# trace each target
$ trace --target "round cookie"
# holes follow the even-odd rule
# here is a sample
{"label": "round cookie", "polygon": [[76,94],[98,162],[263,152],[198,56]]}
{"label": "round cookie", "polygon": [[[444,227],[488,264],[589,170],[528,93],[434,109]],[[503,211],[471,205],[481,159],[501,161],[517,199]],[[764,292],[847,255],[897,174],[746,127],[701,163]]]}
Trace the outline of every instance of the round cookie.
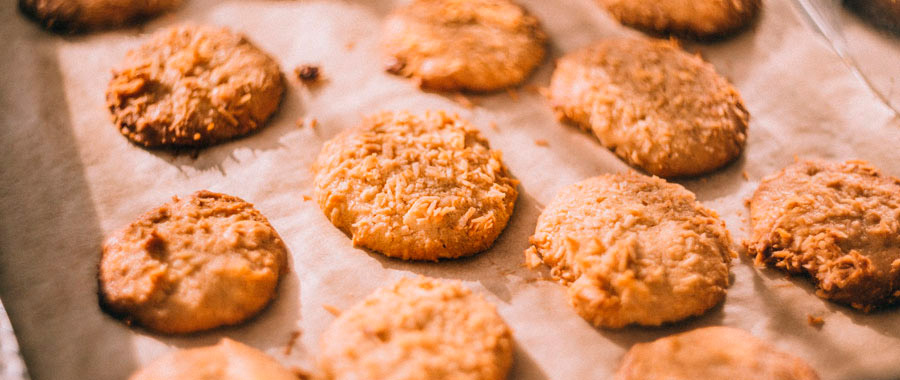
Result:
{"label": "round cookie", "polygon": [[286,369],[273,358],[258,350],[227,338],[223,338],[218,344],[206,347],[178,350],[160,358],[133,374],[128,380],[196,380],[200,379],[221,380],[298,380],[297,376],[290,371]]}
{"label": "round cookie", "polygon": [[542,264],[548,265],[552,277],[568,287],[567,294],[569,302],[583,318],[596,326],[617,328],[632,324],[655,326],[702,314],[723,300],[729,280],[729,261],[737,254],[732,250],[730,234],[715,212],[702,206],[688,190],[655,177],[649,177],[634,173],[600,175],[563,188],[541,214],[530,242],[533,246],[526,250],[526,264],[534,270]]}
{"label": "round cookie", "polygon": [[417,279],[404,279],[391,286],[379,289],[359,304],[341,313],[322,336],[319,365],[326,380],[374,379],[411,380],[443,379],[504,380],[513,360],[513,342],[509,328],[497,313],[495,307],[457,282],[445,282],[421,277]]}
{"label": "round cookie", "polygon": [[894,32],[900,34],[900,1],[896,0],[844,0],[843,3],[848,7],[880,27]]}
{"label": "round cookie", "polygon": [[409,4],[396,10],[386,20],[383,46],[389,58],[388,72],[414,78],[425,89],[445,91],[465,90],[474,91],[491,91],[515,85],[523,81],[544,58],[546,37],[538,20],[517,4],[508,0],[414,0]]}
{"label": "round cookie", "polygon": [[734,33],[748,25],[759,12],[762,6],[761,0],[658,0],[654,1],[632,0],[597,0],[613,17],[623,24],[641,29],[649,32],[673,34],[704,39],[719,37]]}
{"label": "round cookie", "polygon": [[147,147],[203,147],[248,134],[262,127],[279,106],[285,87],[278,63],[242,36],[226,29],[202,26],[178,26],[161,31],[153,35],[147,43],[129,52],[121,65],[114,72],[106,93],[107,103],[114,122],[119,131],[134,143]]}
{"label": "round cookie", "polygon": [[696,379],[713,380],[754,380],[758,379],[779,380],[819,380],[818,374],[806,362],[799,358],[782,351],[744,331],[736,328],[713,326],[694,330],[658,339],[652,342],[635,344],[627,353],[620,368],[616,374],[615,380],[692,380]]}
{"label": "round cookie", "polygon": [[421,116],[402,112],[384,112],[368,118],[358,127],[345,131],[326,143],[314,164],[316,202],[334,225],[351,234],[354,245],[365,247],[395,258],[421,260],[434,260],[467,256],[489,248],[505,227],[512,213],[517,195],[517,181],[511,177],[503,162],[499,151],[491,150],[486,139],[466,121],[443,112],[428,112]]}
{"label": "round cookie", "polygon": [[236,197],[200,190],[186,199],[173,198],[172,202],[146,213],[105,240],[98,274],[100,303],[104,310],[127,321],[161,333],[189,333],[242,322],[258,313],[274,297],[279,277],[286,269],[287,249],[282,240],[264,216],[251,205]]}
{"label": "round cookie", "polygon": [[652,174],[664,177],[692,176],[706,173],[726,165],[741,153],[745,144],[749,115],[739,94],[726,79],[717,74],[712,66],[697,56],[686,53],[672,41],[635,39],[607,39],[559,59],[551,80],[549,95],[552,107],[560,120],[571,122],[593,133],[606,146],[627,162]]}
{"label": "round cookie", "polygon": [[19,0],[18,5],[22,13],[36,21],[48,30],[65,33],[69,33],[123,26],[136,21],[154,16],[175,8],[181,4],[182,0],[143,0],[139,1],[129,0]]}
{"label": "round cookie", "polygon": [[900,189],[900,180],[883,174],[865,161],[849,161],[841,163],[818,161],[799,161],[762,180],[749,202],[752,236],[746,244],[748,255],[755,256],[758,263],[765,263],[794,274],[809,275],[816,284],[818,296],[868,312],[879,307],[896,303],[900,297]]}

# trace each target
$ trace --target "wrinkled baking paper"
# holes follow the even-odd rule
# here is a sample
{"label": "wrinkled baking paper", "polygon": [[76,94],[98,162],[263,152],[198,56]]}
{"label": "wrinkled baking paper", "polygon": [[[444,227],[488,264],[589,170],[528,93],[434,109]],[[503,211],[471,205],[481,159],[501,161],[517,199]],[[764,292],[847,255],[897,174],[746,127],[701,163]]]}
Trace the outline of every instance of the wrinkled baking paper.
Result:
{"label": "wrinkled baking paper", "polygon": [[[63,37],[45,32],[18,14],[12,1],[1,8],[0,122],[0,293],[18,337],[32,379],[122,379],[143,364],[174,349],[212,344],[227,336],[263,350],[289,366],[312,370],[320,334],[335,317],[325,307],[348,308],[378,287],[410,275],[460,280],[492,301],[515,331],[515,364],[509,379],[607,379],[616,369],[623,354],[631,345],[703,326],[736,326],[809,361],[826,380],[900,378],[900,309],[866,315],[818,298],[808,281],[788,279],[779,271],[755,268],[745,256],[733,261],[733,282],[724,304],[697,318],[662,328],[593,329],[565,301],[564,288],[523,267],[523,252],[541,210],[561,187],[600,173],[619,172],[629,168],[586,133],[557,122],[535,86],[547,86],[555,58],[604,37],[640,35],[615,23],[593,1],[521,1],[542,20],[551,40],[550,56],[526,85],[508,92],[468,97],[475,106],[467,109],[454,96],[421,92],[410,81],[384,73],[377,43],[382,18],[401,1],[236,1],[190,0],[184,8],[134,29]],[[515,214],[493,248],[472,258],[434,263],[406,263],[354,248],[349,238],[331,225],[313,202],[311,165],[323,142],[375,111],[442,109],[457,112],[479,126],[522,184]],[[703,178],[679,181],[724,218],[737,243],[747,237],[745,201],[762,177],[791,163],[794,158],[867,159],[887,173],[900,177],[900,122],[889,108],[879,101],[807,22],[800,7],[788,0],[766,0],[760,20],[743,34],[715,44],[684,43],[687,50],[699,52],[740,90],[752,115],[746,152],[736,163]],[[96,304],[96,266],[104,236],[175,196],[201,189],[230,193],[252,202],[271,221],[289,246],[291,271],[282,281],[277,298],[262,314],[243,325],[184,337],[161,336],[127,326],[103,314]],[[202,151],[197,158],[142,149],[126,141],[111,124],[103,97],[112,67],[151,32],[184,21],[223,25],[242,32],[278,60],[291,82],[281,108],[267,128],[254,135]],[[291,77],[295,66],[308,63],[321,64],[324,83],[308,89]],[[812,327],[806,319],[811,315],[825,320],[821,327]],[[289,346],[293,333],[301,335]]]}

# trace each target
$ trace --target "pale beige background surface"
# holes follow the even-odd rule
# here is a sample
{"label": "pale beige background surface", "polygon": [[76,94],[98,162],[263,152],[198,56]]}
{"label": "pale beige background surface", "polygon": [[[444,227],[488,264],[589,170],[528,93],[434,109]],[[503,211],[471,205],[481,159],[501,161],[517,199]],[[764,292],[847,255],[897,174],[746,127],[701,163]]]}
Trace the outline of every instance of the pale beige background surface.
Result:
{"label": "pale beige background surface", "polygon": [[[865,315],[818,299],[807,282],[790,280],[774,270],[755,269],[745,257],[733,262],[734,283],[724,304],[704,316],[664,328],[595,329],[579,318],[565,302],[563,287],[523,268],[523,252],[540,211],[560,187],[596,174],[626,170],[626,166],[590,136],[556,122],[540,95],[520,88],[517,101],[506,93],[470,97],[478,106],[468,110],[443,95],[422,93],[408,81],[383,73],[377,46],[381,20],[392,6],[391,1],[235,1],[191,0],[184,9],[135,29],[66,38],[47,33],[21,18],[9,1],[0,10],[0,291],[33,379],[123,379],[137,367],[173,349],[214,343],[224,335],[264,350],[289,365],[311,369],[320,334],[334,318],[322,305],[347,308],[376,288],[405,276],[423,275],[461,280],[493,301],[516,333],[516,362],[510,379],[606,379],[617,367],[621,356],[632,344],[709,324],[740,327],[809,361],[825,379],[899,378],[900,370],[900,310]],[[357,123],[362,115],[385,109],[423,110],[429,108],[457,111],[480,127],[521,182],[520,197],[510,224],[493,249],[469,259],[436,263],[405,263],[353,248],[345,235],[331,226],[313,202],[303,200],[311,191],[310,165],[324,140]],[[203,188],[237,195],[255,204],[281,233],[291,250],[291,268],[273,305],[246,325],[185,337],[164,337],[129,328],[101,313],[97,306],[95,272],[103,236],[170,198]],[[746,236],[744,199],[752,193],[760,178],[792,162],[794,156],[833,159],[866,158],[890,174],[900,176],[900,122],[889,108],[880,103],[808,25],[792,1],[768,0],[760,21],[745,33],[721,43],[685,47],[699,51],[739,88],[752,115],[747,151],[735,164],[702,179],[680,181],[725,219],[737,243]],[[203,151],[197,159],[141,149],[128,143],[112,126],[103,102],[111,67],[155,29],[186,20],[228,26],[243,32],[280,62],[285,74],[301,63],[320,63],[327,82],[313,90],[292,81],[281,109],[266,129],[252,136]],[[551,39],[551,56],[528,83],[547,86],[555,57],[604,37],[639,34],[613,23],[591,0],[563,1],[522,0],[544,23]],[[318,119],[318,129],[296,127],[298,118]],[[807,314],[825,318],[821,330],[807,325]],[[288,356],[284,351],[293,331],[303,332]],[[536,138],[548,141],[547,147],[535,145]]]}

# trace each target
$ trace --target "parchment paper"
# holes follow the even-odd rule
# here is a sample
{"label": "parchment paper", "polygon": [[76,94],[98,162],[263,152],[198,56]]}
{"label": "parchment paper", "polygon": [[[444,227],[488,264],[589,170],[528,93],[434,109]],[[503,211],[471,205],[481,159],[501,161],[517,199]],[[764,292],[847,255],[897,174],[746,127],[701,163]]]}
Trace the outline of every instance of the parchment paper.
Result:
{"label": "parchment paper", "polygon": [[[20,16],[10,0],[0,10],[0,123],[0,290],[32,379],[123,379],[141,365],[177,348],[212,344],[225,335],[268,352],[289,366],[312,369],[320,334],[334,318],[322,305],[346,309],[378,287],[407,276],[424,275],[462,281],[494,302],[513,329],[517,345],[511,379],[606,379],[615,371],[622,355],[632,344],[707,325],[737,326],[809,361],[825,379],[900,379],[900,311],[896,309],[867,315],[821,300],[806,281],[788,279],[776,270],[755,268],[746,256],[733,262],[733,284],[724,303],[703,316],[663,328],[595,329],[578,317],[564,299],[564,288],[522,267],[523,254],[541,209],[561,187],[600,173],[621,171],[629,168],[587,134],[556,122],[540,94],[523,87],[513,93],[469,97],[477,106],[466,109],[450,96],[420,92],[410,81],[383,73],[378,47],[381,20],[398,1],[236,1],[190,0],[183,9],[138,28],[63,38],[43,31]],[[310,165],[325,140],[358,123],[362,115],[390,109],[444,109],[458,112],[479,126],[521,182],[520,196],[510,224],[492,249],[469,259],[432,263],[405,263],[353,248],[349,238],[331,225],[312,201]],[[700,52],[739,88],[752,115],[747,150],[736,163],[703,178],[680,181],[725,219],[737,243],[747,236],[744,202],[762,177],[792,162],[794,157],[868,160],[888,173],[900,177],[900,123],[804,20],[801,8],[788,0],[767,0],[761,19],[746,33],[715,44],[687,44],[686,49]],[[230,193],[256,204],[281,234],[291,250],[291,270],[281,283],[276,301],[258,317],[240,326],[184,337],[161,336],[128,327],[102,313],[96,304],[96,267],[103,237],[148,209],[200,189]],[[197,158],[145,150],[128,143],[111,124],[103,99],[111,68],[152,31],[186,20],[227,26],[242,32],[278,59],[288,77],[297,64],[320,63],[327,82],[309,89],[292,80],[281,109],[268,127],[255,135],[202,151]],[[528,84],[546,87],[556,57],[604,37],[640,34],[616,24],[590,0],[564,1],[522,0],[542,20],[552,40],[551,54]],[[806,322],[808,314],[825,319],[819,329]],[[287,346],[294,331],[302,333],[288,352]],[[301,118],[307,121],[301,129],[294,122]]]}

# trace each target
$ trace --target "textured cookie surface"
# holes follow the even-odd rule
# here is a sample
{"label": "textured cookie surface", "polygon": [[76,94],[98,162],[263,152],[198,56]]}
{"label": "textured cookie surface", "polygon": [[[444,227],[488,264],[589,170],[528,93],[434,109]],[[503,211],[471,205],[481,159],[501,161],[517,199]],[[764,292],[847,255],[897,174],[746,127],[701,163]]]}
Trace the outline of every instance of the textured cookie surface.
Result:
{"label": "textured cookie surface", "polygon": [[278,107],[284,91],[284,83],[277,63],[242,36],[225,29],[202,26],[178,26],[158,32],[140,47],[129,52],[124,60],[114,72],[106,93],[107,103],[115,124],[121,133],[135,143],[147,147],[203,147],[244,135],[261,128]]}
{"label": "textured cookie surface", "polygon": [[751,239],[747,242],[748,254],[755,256],[757,262],[769,264],[793,274],[808,274],[817,285],[817,293],[820,297],[868,311],[883,305],[896,303],[900,296],[900,180],[884,175],[865,161],[850,161],[839,163],[816,161],[800,161],[763,180],[750,201],[750,216],[753,229]]}
{"label": "textured cookie surface", "polygon": [[19,0],[18,4],[22,12],[35,20],[47,29],[60,32],[75,32],[120,26],[165,12],[178,6],[183,0],[37,0]]}
{"label": "textured cookie surface", "polygon": [[648,31],[659,33],[667,33],[700,38],[714,38],[732,33],[747,25],[758,14],[761,7],[761,0],[657,0],[653,1],[633,0],[597,0],[615,18],[624,24]]}
{"label": "textured cookie surface", "polygon": [[662,338],[649,343],[642,343],[634,345],[625,356],[622,365],[616,375],[615,380],[692,380],[696,379],[715,380],[753,380],[757,379],[778,380],[819,380],[818,375],[808,364],[801,359],[782,351],[742,330],[734,328],[717,326],[698,329]]}
{"label": "textured cookie surface", "polygon": [[217,345],[207,347],[179,350],[161,357],[132,375],[128,380],[297,380],[297,376],[282,366],[275,360],[258,350],[227,338],[223,338]]}
{"label": "textured cookie surface", "polygon": [[510,330],[492,305],[457,282],[445,282],[424,278],[402,280],[392,286],[379,289],[361,303],[342,313],[322,335],[320,365],[326,380],[382,379],[387,380],[504,380],[512,362],[513,343]]}
{"label": "textured cookie surface", "polygon": [[316,201],[333,224],[352,235],[353,244],[375,250],[389,256],[405,259],[432,260],[470,255],[489,248],[508,222],[517,196],[516,185],[502,161],[500,152],[490,149],[485,138],[467,122],[453,115],[437,112],[414,115],[404,112],[385,112],[368,118],[358,127],[343,132],[325,144],[314,165]]}
{"label": "textured cookie surface", "polygon": [[631,324],[658,325],[702,314],[724,298],[728,284],[728,262],[736,255],[731,248],[731,238],[724,224],[715,213],[699,204],[693,194],[679,185],[634,173],[596,176],[562,189],[540,215],[534,235],[530,239],[532,246],[526,252],[526,264],[532,268],[547,265],[553,278],[566,285],[569,302],[583,318],[597,326],[615,328]]}
{"label": "textured cookie surface", "polygon": [[489,91],[520,83],[544,58],[546,37],[537,20],[521,7],[508,0],[413,0],[411,4],[398,9],[388,16],[383,44],[389,59],[388,71],[414,78],[424,88],[438,90],[458,90]]}
{"label": "textured cookie surface", "polygon": [[112,314],[155,331],[165,333],[186,333],[239,323],[258,313],[274,296],[280,274],[286,269],[286,248],[282,240],[263,215],[250,204],[229,195],[200,191],[185,199],[177,199],[145,214],[106,240],[99,268],[99,289],[101,305]]}
{"label": "textured cookie surface", "polygon": [[655,175],[666,177],[698,175],[717,169],[736,158],[744,148],[749,115],[738,92],[707,63],[699,57],[685,53],[673,42],[658,40],[614,39],[605,40],[561,58],[552,77],[549,96],[553,108],[559,119],[573,123],[593,133],[606,146],[627,162]]}

